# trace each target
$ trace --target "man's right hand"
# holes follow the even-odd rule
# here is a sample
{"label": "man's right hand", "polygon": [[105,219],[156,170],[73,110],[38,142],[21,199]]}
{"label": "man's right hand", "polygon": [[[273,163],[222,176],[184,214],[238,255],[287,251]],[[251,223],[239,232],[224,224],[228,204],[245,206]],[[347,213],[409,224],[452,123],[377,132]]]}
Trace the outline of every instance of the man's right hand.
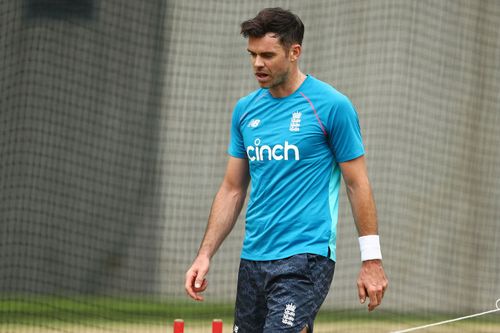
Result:
{"label": "man's right hand", "polygon": [[185,279],[185,289],[188,295],[192,298],[197,301],[202,301],[205,299],[199,294],[206,290],[208,283],[205,277],[209,270],[210,260],[206,257],[198,256],[194,261],[192,265],[186,274]]}
{"label": "man's right hand", "polygon": [[199,294],[206,290],[207,286],[206,276],[209,270],[210,260],[234,226],[244,203],[250,178],[247,159],[241,158],[230,157],[227,164],[226,174],[212,204],[206,230],[197,256],[192,265],[187,272],[185,278],[185,290],[190,297],[197,301],[202,301],[203,297]]}

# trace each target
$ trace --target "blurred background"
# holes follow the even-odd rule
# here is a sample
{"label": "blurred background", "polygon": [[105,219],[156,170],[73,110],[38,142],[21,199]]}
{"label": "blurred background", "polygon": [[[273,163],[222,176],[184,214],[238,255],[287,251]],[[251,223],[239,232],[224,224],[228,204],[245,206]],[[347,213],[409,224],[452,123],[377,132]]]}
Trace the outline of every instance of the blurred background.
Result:
{"label": "blurred background", "polygon": [[[333,285],[318,318],[320,332],[384,332],[494,309],[500,290],[500,1],[336,0],[290,1],[176,0],[123,1],[113,0],[4,0],[0,2],[0,332],[168,332],[173,318],[185,318],[192,328],[207,332],[211,318],[223,318],[230,333],[240,251],[244,230],[244,214],[213,260],[205,303],[189,302],[184,291],[184,274],[194,258],[203,234],[211,204],[225,170],[231,111],[238,99],[257,88],[246,50],[246,41],[239,34],[239,24],[265,7],[281,6],[298,14],[306,26],[300,69],[336,87],[351,99],[359,115],[377,207],[384,262],[391,283],[382,306],[371,315],[358,302],[355,282],[360,265],[357,237],[347,198],[342,192],[338,232],[338,261]],[[500,332],[500,312],[442,328],[462,332]]]}

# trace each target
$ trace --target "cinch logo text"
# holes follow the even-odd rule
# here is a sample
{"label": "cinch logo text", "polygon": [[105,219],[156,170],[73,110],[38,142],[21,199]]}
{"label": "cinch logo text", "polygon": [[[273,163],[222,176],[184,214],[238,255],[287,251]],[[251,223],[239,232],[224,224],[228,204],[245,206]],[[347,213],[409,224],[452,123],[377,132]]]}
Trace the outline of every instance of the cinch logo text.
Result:
{"label": "cinch logo text", "polygon": [[260,146],[261,141],[258,137],[254,142],[254,146],[247,146],[246,150],[249,161],[279,160],[289,160],[291,157],[295,160],[300,160],[300,156],[298,147],[285,141],[284,145],[280,144],[277,144],[273,146],[265,145]]}

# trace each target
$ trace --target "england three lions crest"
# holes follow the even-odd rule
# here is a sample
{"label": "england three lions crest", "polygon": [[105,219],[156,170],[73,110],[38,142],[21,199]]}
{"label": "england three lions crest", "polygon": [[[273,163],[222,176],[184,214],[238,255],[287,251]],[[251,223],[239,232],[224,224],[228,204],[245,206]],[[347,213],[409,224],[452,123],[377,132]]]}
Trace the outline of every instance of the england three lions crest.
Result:
{"label": "england three lions crest", "polygon": [[295,111],[297,112],[293,112],[290,122],[289,130],[292,132],[299,132],[300,128],[301,120],[302,113],[299,111]]}

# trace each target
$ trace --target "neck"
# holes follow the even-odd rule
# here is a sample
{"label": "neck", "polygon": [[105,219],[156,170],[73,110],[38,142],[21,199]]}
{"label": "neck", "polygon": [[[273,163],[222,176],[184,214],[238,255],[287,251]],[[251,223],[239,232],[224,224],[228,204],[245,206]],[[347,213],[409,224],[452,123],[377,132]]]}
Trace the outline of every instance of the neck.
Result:
{"label": "neck", "polygon": [[269,91],[273,97],[280,98],[288,96],[294,93],[301,85],[305,81],[306,75],[302,73],[299,69],[297,69],[291,72],[290,72],[289,76],[286,81],[282,84],[278,86],[270,88]]}

